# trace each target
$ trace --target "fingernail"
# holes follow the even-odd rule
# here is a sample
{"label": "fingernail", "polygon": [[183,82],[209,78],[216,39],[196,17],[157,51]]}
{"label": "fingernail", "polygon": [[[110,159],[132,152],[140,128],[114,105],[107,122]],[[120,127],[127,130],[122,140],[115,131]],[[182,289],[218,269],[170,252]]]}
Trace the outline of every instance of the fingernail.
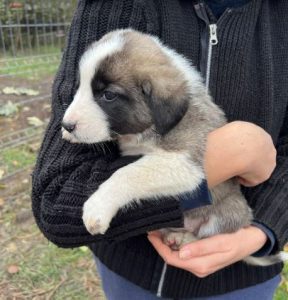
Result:
{"label": "fingernail", "polygon": [[180,250],[179,255],[180,258],[182,259],[186,259],[190,257],[191,255],[191,251],[187,249],[182,249],[184,250]]}

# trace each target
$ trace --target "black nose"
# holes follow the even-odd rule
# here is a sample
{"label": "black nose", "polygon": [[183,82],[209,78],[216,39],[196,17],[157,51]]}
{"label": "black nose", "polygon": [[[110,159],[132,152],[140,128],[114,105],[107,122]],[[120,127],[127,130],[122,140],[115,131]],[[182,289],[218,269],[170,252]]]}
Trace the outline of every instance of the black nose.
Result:
{"label": "black nose", "polygon": [[62,127],[70,133],[73,132],[76,126],[76,123],[68,123],[62,122]]}

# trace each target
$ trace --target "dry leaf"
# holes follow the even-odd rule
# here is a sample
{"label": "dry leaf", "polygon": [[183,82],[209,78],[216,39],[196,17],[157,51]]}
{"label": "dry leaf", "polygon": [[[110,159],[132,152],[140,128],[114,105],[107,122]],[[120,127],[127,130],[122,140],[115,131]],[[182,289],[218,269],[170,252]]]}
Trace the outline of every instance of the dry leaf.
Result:
{"label": "dry leaf", "polygon": [[49,104],[44,104],[43,106],[43,110],[46,110],[51,111],[51,105]]}
{"label": "dry leaf", "polygon": [[82,252],[86,252],[90,249],[89,248],[85,246],[80,246],[82,247],[79,247]]}
{"label": "dry leaf", "polygon": [[23,87],[16,88],[12,87],[6,87],[2,90],[4,94],[12,95],[10,94],[17,95],[24,95],[35,96],[39,95],[39,91],[34,90]]}
{"label": "dry leaf", "polygon": [[43,121],[36,117],[28,117],[27,120],[28,120],[28,124],[36,127],[42,126],[44,123]]}
{"label": "dry leaf", "polygon": [[27,106],[24,106],[22,109],[23,112],[26,112],[31,110],[31,108]]}
{"label": "dry leaf", "polygon": [[19,272],[19,267],[16,265],[11,265],[7,267],[7,272],[10,274],[15,274]]}
{"label": "dry leaf", "polygon": [[2,179],[5,172],[3,169],[0,169],[0,181]]}
{"label": "dry leaf", "polygon": [[20,92],[20,94],[24,95],[35,96],[39,95],[39,91],[33,90],[34,89],[22,88],[17,88],[18,92]]}
{"label": "dry leaf", "polygon": [[8,252],[13,253],[17,252],[18,249],[16,243],[12,242],[8,244],[6,248]]}
{"label": "dry leaf", "polygon": [[15,166],[18,166],[19,164],[19,162],[15,160],[13,162],[12,160],[12,164]]}
{"label": "dry leaf", "polygon": [[4,199],[2,198],[0,198],[0,207],[3,207],[4,205]]}
{"label": "dry leaf", "polygon": [[4,92],[2,93],[8,95],[11,94],[16,94],[17,95],[18,94],[17,90],[13,87],[5,87],[2,91]]}
{"label": "dry leaf", "polygon": [[5,117],[11,116],[16,113],[18,112],[18,105],[14,103],[13,103],[10,101],[9,101],[5,104],[0,106],[0,116],[7,116]]}
{"label": "dry leaf", "polygon": [[40,147],[40,142],[36,142],[32,144],[30,144],[29,143],[28,148],[30,152],[34,153],[38,151]]}

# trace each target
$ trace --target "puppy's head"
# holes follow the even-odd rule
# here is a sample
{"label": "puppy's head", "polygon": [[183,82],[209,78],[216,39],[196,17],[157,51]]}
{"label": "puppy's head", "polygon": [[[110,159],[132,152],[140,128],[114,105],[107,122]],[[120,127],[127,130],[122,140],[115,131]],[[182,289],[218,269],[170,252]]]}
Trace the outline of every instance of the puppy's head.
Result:
{"label": "puppy's head", "polygon": [[154,37],[131,30],[117,30],[106,35],[101,39],[90,46],[80,60],[79,69],[80,80],[79,87],[72,102],[65,113],[62,124],[63,137],[71,142],[94,143],[109,140],[121,135],[139,133],[150,127],[154,126],[159,134],[164,135],[178,123],[187,110],[189,89],[184,75],[172,58],[176,53],[165,47]]}

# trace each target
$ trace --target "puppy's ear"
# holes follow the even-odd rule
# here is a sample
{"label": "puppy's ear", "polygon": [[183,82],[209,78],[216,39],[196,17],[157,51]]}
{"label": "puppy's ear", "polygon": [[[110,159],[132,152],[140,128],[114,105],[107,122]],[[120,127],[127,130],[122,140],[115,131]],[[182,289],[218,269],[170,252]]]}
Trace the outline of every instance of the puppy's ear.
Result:
{"label": "puppy's ear", "polygon": [[[188,108],[188,103],[187,98],[183,95],[176,94],[171,91],[171,89],[166,89],[163,93],[152,85],[151,81],[145,80],[142,84],[142,91],[145,96],[148,106],[151,112],[152,119],[156,130],[159,134],[164,135],[169,132],[172,128],[178,124],[185,114]],[[175,89],[172,90],[175,92]]]}

